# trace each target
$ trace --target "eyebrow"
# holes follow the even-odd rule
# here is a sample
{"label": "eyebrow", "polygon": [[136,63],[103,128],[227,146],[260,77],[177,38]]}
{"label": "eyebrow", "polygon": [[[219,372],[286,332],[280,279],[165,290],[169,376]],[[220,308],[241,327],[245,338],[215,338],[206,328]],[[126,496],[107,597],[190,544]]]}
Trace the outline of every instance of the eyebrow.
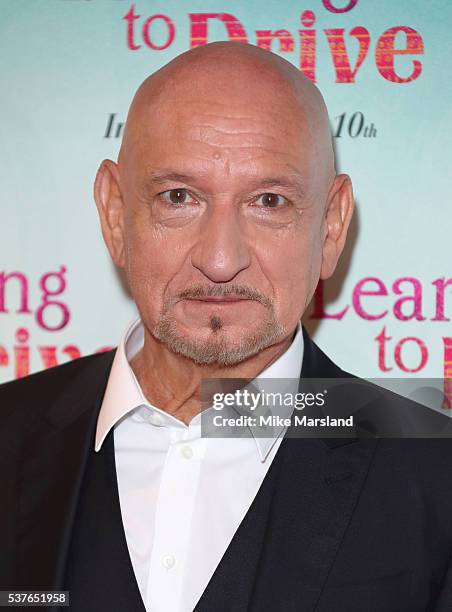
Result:
{"label": "eyebrow", "polygon": [[152,171],[146,175],[145,183],[158,183],[162,184],[168,182],[176,182],[189,183],[194,179],[190,175],[174,172],[156,171]]}
{"label": "eyebrow", "polygon": [[[304,197],[306,192],[304,186],[303,181],[300,176],[293,180],[282,176],[280,177],[268,177],[256,180],[255,189],[276,188],[282,188],[301,198]],[[151,171],[146,175],[145,186],[149,184],[164,184],[169,182],[182,183],[188,185],[195,183],[195,176],[182,173],[170,171]]]}
{"label": "eyebrow", "polygon": [[301,177],[295,180],[291,180],[285,177],[272,177],[270,178],[266,178],[259,181],[259,186],[263,188],[283,188],[301,197],[305,196],[305,189]]}

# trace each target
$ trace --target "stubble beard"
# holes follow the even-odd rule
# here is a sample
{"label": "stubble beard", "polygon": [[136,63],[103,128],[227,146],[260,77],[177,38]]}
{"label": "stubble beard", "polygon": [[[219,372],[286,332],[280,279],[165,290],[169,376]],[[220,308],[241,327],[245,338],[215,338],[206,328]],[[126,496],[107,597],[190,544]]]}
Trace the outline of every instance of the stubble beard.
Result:
{"label": "stubble beard", "polygon": [[188,338],[181,333],[177,321],[171,313],[171,307],[174,301],[167,302],[164,306],[160,317],[152,332],[153,336],[165,345],[168,349],[193,361],[199,365],[233,366],[255,355],[284,338],[286,334],[286,328],[277,320],[272,302],[254,291],[247,288],[231,286],[224,289],[219,287],[207,290],[201,287],[196,287],[183,292],[182,297],[198,297],[208,295],[224,295],[235,293],[261,302],[266,309],[266,315],[262,321],[252,332],[244,333],[238,342],[230,340],[222,318],[217,315],[210,316],[209,325],[209,338],[205,339]]}

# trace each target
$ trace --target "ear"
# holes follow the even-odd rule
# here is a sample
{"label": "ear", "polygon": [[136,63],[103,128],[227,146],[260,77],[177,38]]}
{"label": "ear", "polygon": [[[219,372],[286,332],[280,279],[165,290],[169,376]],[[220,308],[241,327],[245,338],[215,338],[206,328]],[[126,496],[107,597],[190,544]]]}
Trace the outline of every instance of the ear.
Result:
{"label": "ear", "polygon": [[322,253],[322,262],[320,274],[320,278],[324,280],[330,277],[334,271],[345,244],[347,233],[353,213],[354,207],[354,201],[352,185],[350,177],[345,174],[336,175],[329,193],[324,222],[325,226],[325,235]]}
{"label": "ear", "polygon": [[101,164],[97,172],[94,185],[94,197],[99,215],[103,237],[111,257],[116,265],[122,268],[125,266],[124,253],[124,221],[123,217],[124,213],[124,206],[120,186],[118,166],[113,161],[106,159]]}

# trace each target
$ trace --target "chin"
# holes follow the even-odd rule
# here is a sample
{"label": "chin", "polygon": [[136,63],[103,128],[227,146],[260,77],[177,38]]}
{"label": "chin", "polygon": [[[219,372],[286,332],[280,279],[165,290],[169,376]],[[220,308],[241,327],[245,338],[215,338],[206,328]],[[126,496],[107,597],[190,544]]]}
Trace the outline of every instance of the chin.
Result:
{"label": "chin", "polygon": [[212,316],[208,324],[194,329],[183,325],[171,317],[162,317],[153,330],[153,336],[173,352],[188,358],[200,365],[206,365],[217,364],[221,366],[230,366],[235,365],[257,354],[266,348],[280,341],[284,336],[285,328],[272,319],[264,321],[256,325],[251,329],[242,325],[224,324],[220,318]]}

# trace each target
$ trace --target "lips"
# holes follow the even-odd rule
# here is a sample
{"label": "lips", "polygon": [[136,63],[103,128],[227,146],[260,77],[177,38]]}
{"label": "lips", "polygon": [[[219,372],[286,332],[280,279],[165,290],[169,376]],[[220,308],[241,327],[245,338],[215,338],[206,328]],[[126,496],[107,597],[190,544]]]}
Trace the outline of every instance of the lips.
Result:
{"label": "lips", "polygon": [[196,298],[190,298],[190,300],[195,301],[213,303],[233,302],[244,301],[249,301],[249,298],[245,298],[240,296],[228,295],[226,296],[212,296]]}

